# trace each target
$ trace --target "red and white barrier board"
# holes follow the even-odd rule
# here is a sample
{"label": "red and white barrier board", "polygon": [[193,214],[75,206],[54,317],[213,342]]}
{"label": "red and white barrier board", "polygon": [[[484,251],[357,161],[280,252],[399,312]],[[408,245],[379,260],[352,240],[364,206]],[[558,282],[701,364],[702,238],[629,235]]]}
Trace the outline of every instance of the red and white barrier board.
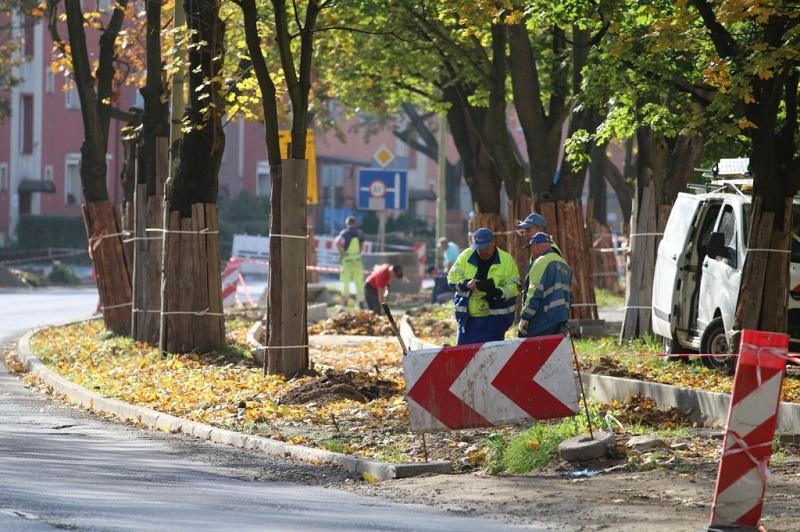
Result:
{"label": "red and white barrier board", "polygon": [[786,365],[789,337],[783,334],[744,330],[742,337],[727,425],[712,506],[711,525],[756,527],[760,519],[768,477],[767,467],[772,451],[772,443],[776,428],[778,408]]}
{"label": "red and white barrier board", "polygon": [[232,257],[226,265],[222,275],[222,293],[223,307],[226,308],[231,306],[237,302],[237,291],[242,261],[236,257]]}
{"label": "red and white barrier board", "polygon": [[414,351],[404,357],[404,369],[411,430],[418,432],[453,430],[499,425],[529,419],[546,419],[572,416],[578,412],[578,397],[569,338],[561,334],[542,337]]}

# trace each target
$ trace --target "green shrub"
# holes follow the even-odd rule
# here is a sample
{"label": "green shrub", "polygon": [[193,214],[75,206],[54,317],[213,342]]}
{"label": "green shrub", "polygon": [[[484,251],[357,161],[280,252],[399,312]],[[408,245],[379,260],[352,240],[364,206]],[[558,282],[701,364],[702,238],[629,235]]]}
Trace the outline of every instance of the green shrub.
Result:
{"label": "green shrub", "polygon": [[84,224],[82,218],[78,216],[32,215],[27,214],[20,217],[17,227],[17,248],[24,249],[64,248],[87,249],[87,241]]}
{"label": "green shrub", "polygon": [[55,262],[51,271],[47,278],[48,284],[59,285],[76,285],[80,283],[80,281],[70,268],[59,262]]}

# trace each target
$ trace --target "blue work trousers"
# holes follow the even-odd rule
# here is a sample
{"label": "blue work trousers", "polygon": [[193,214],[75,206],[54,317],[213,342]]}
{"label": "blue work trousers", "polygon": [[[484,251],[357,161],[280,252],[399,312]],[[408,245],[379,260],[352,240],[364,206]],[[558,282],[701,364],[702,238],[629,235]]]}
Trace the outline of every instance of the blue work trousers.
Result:
{"label": "blue work trousers", "polygon": [[504,340],[507,320],[506,317],[498,315],[491,315],[483,317],[469,317],[464,321],[458,324],[457,344],[460,345]]}

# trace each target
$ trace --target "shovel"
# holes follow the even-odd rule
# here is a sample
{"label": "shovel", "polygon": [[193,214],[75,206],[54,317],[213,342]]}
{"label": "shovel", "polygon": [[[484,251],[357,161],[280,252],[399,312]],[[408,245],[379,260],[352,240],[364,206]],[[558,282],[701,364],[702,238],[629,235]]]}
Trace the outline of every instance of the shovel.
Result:
{"label": "shovel", "polygon": [[398,327],[393,317],[390,309],[387,303],[384,302],[382,305],[383,310],[389,321],[392,329],[395,335],[401,346],[404,357],[408,352],[408,351],[402,338]]}

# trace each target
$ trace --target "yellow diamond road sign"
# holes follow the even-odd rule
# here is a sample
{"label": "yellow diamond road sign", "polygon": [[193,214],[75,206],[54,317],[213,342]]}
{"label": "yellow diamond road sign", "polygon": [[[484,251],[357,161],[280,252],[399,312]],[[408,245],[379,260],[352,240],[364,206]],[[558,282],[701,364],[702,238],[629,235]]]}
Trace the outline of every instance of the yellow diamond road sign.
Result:
{"label": "yellow diamond road sign", "polygon": [[373,156],[373,158],[382,168],[386,168],[393,160],[395,156],[385,145],[381,145],[381,147],[377,150]]}

